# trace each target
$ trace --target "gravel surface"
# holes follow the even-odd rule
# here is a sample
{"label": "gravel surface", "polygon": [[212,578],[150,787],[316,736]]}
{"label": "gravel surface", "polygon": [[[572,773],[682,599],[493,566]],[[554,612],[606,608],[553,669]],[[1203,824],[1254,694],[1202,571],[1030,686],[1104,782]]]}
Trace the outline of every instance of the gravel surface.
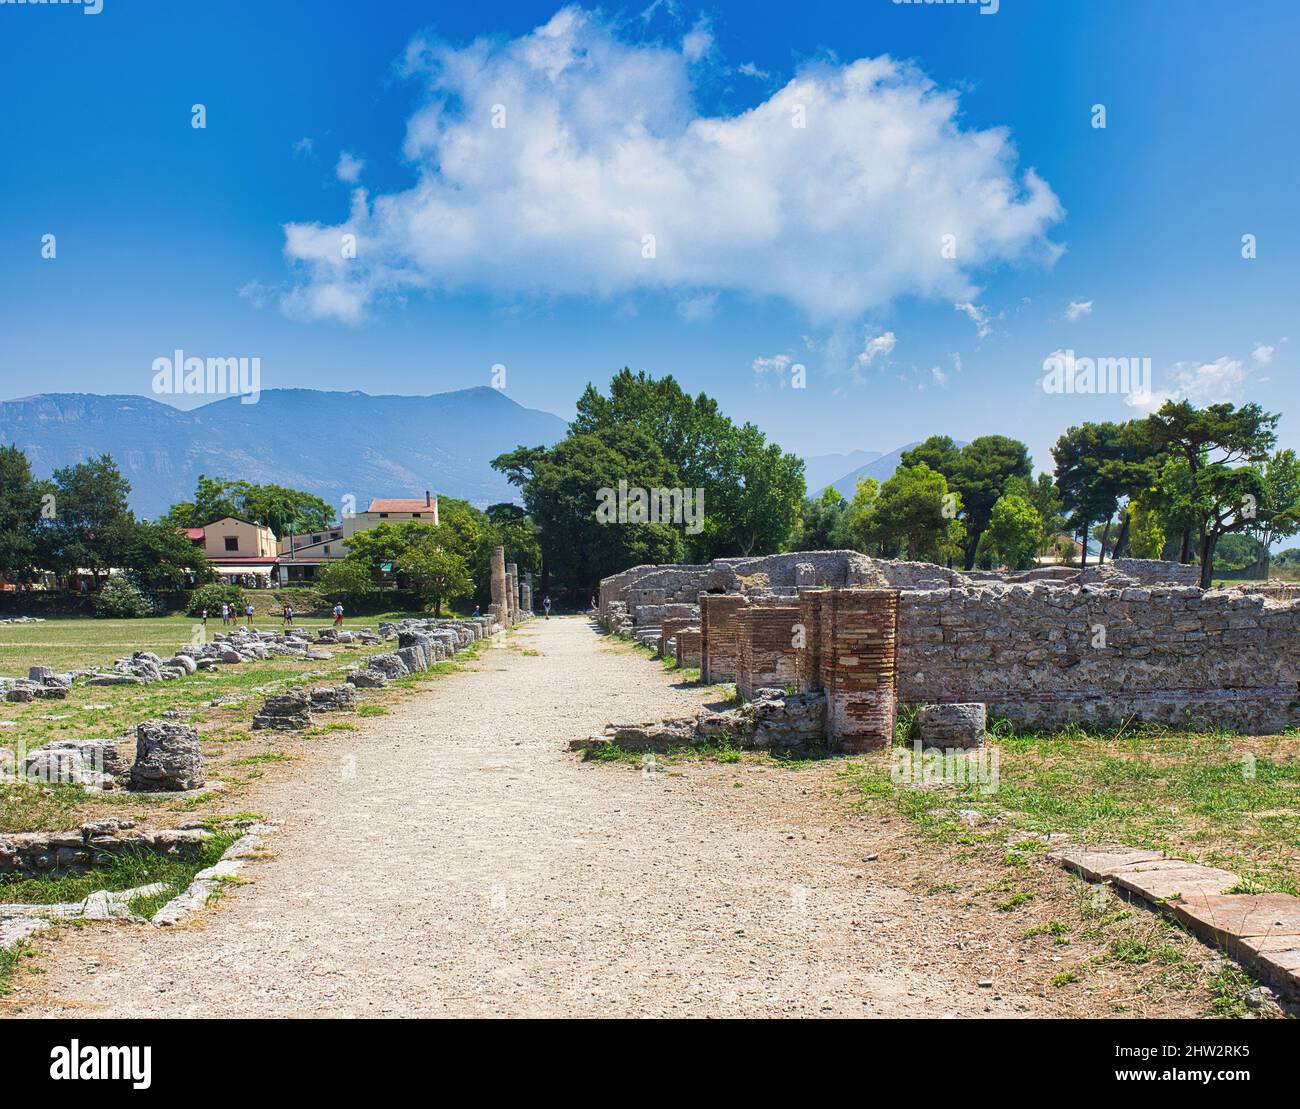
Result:
{"label": "gravel surface", "polygon": [[25,976],[15,1010],[23,1015],[184,1016],[528,1016],[1017,1015],[1039,1011],[1041,999],[981,988],[943,960],[948,937],[924,934],[911,895],[873,879],[859,843],[806,809],[801,772],[712,765],[652,772],[624,765],[584,764],[565,750],[568,740],[598,731],[610,720],[647,720],[691,711],[711,694],[678,686],[659,665],[601,638],[580,618],[533,621],[475,664],[396,706],[392,715],[359,721],[362,730],[320,738],[319,753],[255,797],[256,809],[284,826],[266,841],[272,856],[245,871],[252,880],[177,929],[111,924],[42,941],[44,975]]}

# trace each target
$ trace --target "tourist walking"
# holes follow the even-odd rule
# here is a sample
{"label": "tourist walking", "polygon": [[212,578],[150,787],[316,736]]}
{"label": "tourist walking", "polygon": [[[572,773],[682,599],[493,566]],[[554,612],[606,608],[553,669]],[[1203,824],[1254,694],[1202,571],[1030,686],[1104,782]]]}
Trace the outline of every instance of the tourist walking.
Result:
{"label": "tourist walking", "polygon": [[254,607],[250,601],[246,607],[246,620],[247,626],[251,628],[254,611]]}
{"label": "tourist walking", "polygon": [[292,626],[294,621],[294,616],[292,607],[289,603],[285,603],[283,610],[283,619],[285,627]]}
{"label": "tourist walking", "polygon": [[336,628],[341,627],[343,622],[344,610],[341,603],[336,603],[333,610],[333,623]]}
{"label": "tourist walking", "polygon": [[230,615],[230,607],[227,602],[223,602],[221,606],[221,617],[223,626],[228,626]]}
{"label": "tourist walking", "polygon": [[549,614],[551,607],[551,601],[548,594],[543,599],[543,606],[545,614],[545,618],[549,620]]}

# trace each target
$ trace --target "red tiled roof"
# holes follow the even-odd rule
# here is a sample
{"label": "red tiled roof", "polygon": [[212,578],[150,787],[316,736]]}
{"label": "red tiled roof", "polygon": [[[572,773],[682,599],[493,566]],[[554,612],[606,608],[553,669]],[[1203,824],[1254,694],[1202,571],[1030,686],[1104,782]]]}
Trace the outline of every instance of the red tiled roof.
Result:
{"label": "red tiled roof", "polygon": [[368,508],[368,512],[415,512],[430,511],[437,505],[437,498],[432,498],[430,502],[426,502],[423,498],[407,499],[393,498],[373,499]]}
{"label": "red tiled roof", "polygon": [[205,529],[202,527],[193,527],[184,529],[186,537],[191,540],[201,540],[205,538]]}

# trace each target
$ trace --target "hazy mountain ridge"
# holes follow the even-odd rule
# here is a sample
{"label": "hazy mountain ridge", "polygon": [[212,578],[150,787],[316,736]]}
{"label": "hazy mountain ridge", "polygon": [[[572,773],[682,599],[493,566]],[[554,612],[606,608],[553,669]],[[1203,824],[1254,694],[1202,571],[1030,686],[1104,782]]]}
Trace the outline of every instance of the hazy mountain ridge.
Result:
{"label": "hazy mountain ridge", "polygon": [[281,484],[312,492],[337,505],[350,493],[362,507],[374,496],[419,496],[427,489],[482,505],[516,499],[518,491],[488,465],[492,457],[520,445],[549,445],[564,437],[567,423],[553,414],[522,407],[498,390],[483,387],[424,396],[402,396],[295,389],[263,391],[257,404],[243,404],[234,396],[186,412],[141,395],[43,394],[0,402],[0,441],[24,449],[37,476],[102,453],[111,454],[132,486],[131,504],[139,516],[154,517],[178,501],[191,499],[199,474]]}

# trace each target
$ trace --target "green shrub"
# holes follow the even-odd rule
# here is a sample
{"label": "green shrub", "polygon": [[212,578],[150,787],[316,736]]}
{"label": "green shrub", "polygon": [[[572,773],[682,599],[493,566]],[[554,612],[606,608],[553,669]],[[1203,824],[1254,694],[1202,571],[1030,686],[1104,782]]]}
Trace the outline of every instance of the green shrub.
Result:
{"label": "green shrub", "polygon": [[94,600],[94,608],[97,616],[109,618],[139,618],[155,615],[158,605],[132,581],[122,574],[110,577]]}
{"label": "green shrub", "polygon": [[244,591],[239,587],[232,584],[210,584],[195,589],[190,596],[187,615],[192,616],[199,616],[205,608],[212,615],[219,614],[222,602],[229,604],[236,613],[242,615],[246,604]]}
{"label": "green shrub", "polygon": [[355,604],[376,593],[368,567],[355,560],[343,559],[323,566],[318,573],[317,580],[319,591],[331,601],[337,600]]}

